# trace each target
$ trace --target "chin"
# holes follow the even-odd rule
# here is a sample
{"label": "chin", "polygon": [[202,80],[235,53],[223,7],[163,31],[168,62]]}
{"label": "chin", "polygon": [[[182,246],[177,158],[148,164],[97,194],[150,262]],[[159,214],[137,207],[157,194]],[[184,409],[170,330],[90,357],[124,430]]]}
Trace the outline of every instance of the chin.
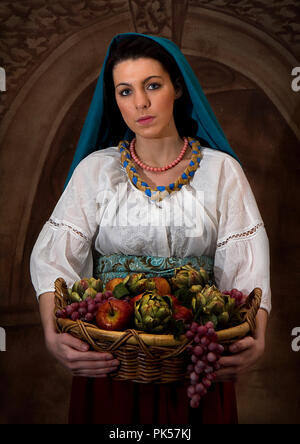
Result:
{"label": "chin", "polygon": [[140,129],[140,128],[135,131],[135,134],[146,139],[156,139],[163,138],[169,136],[170,136],[170,132],[163,129],[159,129],[148,127],[150,128],[144,128]]}

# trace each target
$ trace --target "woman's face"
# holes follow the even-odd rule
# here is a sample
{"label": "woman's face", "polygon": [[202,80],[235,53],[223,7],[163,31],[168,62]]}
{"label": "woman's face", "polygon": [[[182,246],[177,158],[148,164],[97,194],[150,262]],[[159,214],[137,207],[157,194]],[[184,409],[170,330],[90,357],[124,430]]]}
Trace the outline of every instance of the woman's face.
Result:
{"label": "woman's face", "polygon": [[140,58],[135,60],[131,59],[118,63],[113,70],[113,76],[116,101],[124,120],[127,125],[134,133],[146,138],[155,138],[169,136],[177,133],[173,115],[174,100],[181,95],[181,89],[176,92],[169,75],[164,69],[159,61],[149,58]]}

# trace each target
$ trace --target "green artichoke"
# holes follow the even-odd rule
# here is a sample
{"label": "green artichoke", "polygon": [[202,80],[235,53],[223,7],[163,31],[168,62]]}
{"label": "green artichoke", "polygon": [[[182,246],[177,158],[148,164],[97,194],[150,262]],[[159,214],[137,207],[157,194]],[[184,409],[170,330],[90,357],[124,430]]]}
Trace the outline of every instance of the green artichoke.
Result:
{"label": "green artichoke", "polygon": [[192,302],[191,302],[193,314],[195,315],[196,320],[201,322],[203,324],[210,320],[214,323],[215,328],[227,328],[233,325],[239,324],[242,320],[239,310],[235,303],[235,300],[229,296],[222,294],[215,285],[210,286],[206,284],[203,289],[192,297]]}
{"label": "green artichoke", "polygon": [[209,279],[208,275],[202,266],[199,270],[195,269],[188,264],[181,267],[175,269],[175,276],[171,280],[172,286],[176,289],[185,287],[186,288],[190,288],[196,285],[204,286],[208,283]]}
{"label": "green artichoke", "polygon": [[201,292],[203,288],[202,285],[198,284],[194,285],[192,285],[189,289],[192,293],[196,293]]}
{"label": "green artichoke", "polygon": [[137,274],[133,274],[127,275],[125,279],[123,280],[123,284],[127,287],[131,294],[136,295],[141,293],[149,289],[154,289],[155,287],[154,282],[152,287],[149,283],[149,279],[146,278],[144,273],[139,273]]}
{"label": "green artichoke", "polygon": [[168,296],[161,296],[154,291],[146,291],[142,297],[142,298],[135,302],[135,324],[138,330],[141,330],[150,333],[163,333],[167,331],[169,326],[169,322],[172,318],[172,299]]}

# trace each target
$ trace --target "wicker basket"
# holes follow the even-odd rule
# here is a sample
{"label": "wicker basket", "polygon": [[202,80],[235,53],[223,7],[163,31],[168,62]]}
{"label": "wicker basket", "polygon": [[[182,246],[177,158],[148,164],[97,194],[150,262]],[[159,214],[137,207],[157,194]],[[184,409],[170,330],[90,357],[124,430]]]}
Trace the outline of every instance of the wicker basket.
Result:
{"label": "wicker basket", "polygon": [[[184,335],[176,340],[173,335],[167,335],[149,334],[132,329],[120,332],[103,330],[92,324],[85,322],[59,318],[55,318],[57,330],[62,333],[68,333],[90,344],[93,349],[100,352],[111,352],[121,362],[117,371],[109,374],[116,380],[129,380],[142,383],[168,383],[182,381],[187,377],[186,370],[189,360],[186,349],[190,342]],[[226,347],[236,340],[254,332],[255,328],[255,319],[261,300],[261,288],[255,288],[248,297],[245,316],[245,322],[237,326],[225,330],[217,331],[218,342]],[[55,310],[65,308],[68,296],[67,285],[63,278],[58,278],[55,282]]]}

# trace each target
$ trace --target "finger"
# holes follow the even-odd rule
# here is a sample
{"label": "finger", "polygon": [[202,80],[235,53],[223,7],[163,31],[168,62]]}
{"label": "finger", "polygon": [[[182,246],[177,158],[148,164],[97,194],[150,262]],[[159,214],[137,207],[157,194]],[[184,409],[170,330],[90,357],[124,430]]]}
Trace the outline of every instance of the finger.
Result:
{"label": "finger", "polygon": [[77,361],[73,362],[70,364],[70,368],[74,371],[81,370],[93,370],[106,371],[113,368],[115,369],[119,366],[119,361],[117,360],[114,360],[110,361]]}
{"label": "finger", "polygon": [[105,376],[108,374],[117,370],[117,366],[112,366],[112,367],[96,369],[92,368],[73,369],[72,372],[73,376],[83,376],[92,377]]}
{"label": "finger", "polygon": [[83,341],[70,335],[71,334],[62,334],[61,336],[62,342],[63,344],[73,348],[74,349],[80,351],[85,351],[89,350],[89,345]]}
{"label": "finger", "polygon": [[238,366],[240,362],[240,358],[238,356],[234,356],[225,356],[220,358],[218,362],[221,368],[226,367],[234,367]]}
{"label": "finger", "polygon": [[110,365],[113,360],[114,360],[114,356],[109,353],[103,352],[105,353],[89,351],[87,352],[82,352],[72,349],[68,349],[66,355],[66,359],[70,362],[75,362],[94,361],[100,363],[108,363],[105,365]]}
{"label": "finger", "polygon": [[236,366],[229,367],[231,366],[227,367],[221,368],[215,372],[216,377],[216,381],[224,381],[228,380],[235,381],[237,380],[239,368]]}
{"label": "finger", "polygon": [[235,343],[229,346],[229,351],[232,353],[238,353],[243,351],[249,348],[253,345],[254,340],[253,337],[249,336],[248,336],[244,338],[235,342]]}

